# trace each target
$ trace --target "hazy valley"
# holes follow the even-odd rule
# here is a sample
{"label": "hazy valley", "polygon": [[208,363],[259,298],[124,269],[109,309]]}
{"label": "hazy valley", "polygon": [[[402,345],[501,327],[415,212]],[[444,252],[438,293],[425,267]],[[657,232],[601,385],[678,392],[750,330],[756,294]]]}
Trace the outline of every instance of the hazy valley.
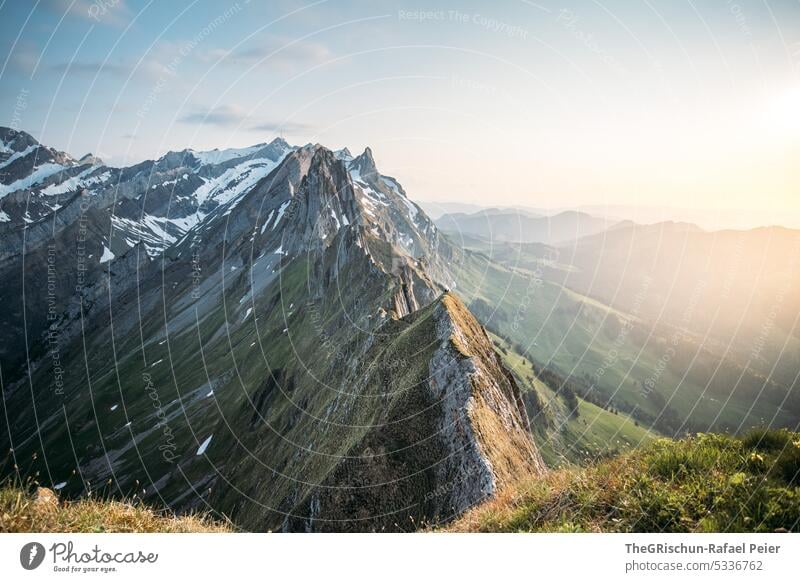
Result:
{"label": "hazy valley", "polygon": [[209,511],[243,529],[296,531],[407,530],[444,525],[524,479],[540,479],[554,469],[583,467],[656,440],[701,432],[744,433],[757,426],[796,430],[800,422],[800,340],[796,321],[800,312],[800,231],[778,228],[711,232],[683,223],[639,224],[570,211],[550,216],[506,210],[445,214],[433,222],[397,179],[380,173],[369,148],[357,156],[317,144],[294,146],[280,139],[240,149],[170,152],[158,159],[118,169],[89,154],[79,159],[41,144],[26,133],[0,128],[0,241],[2,362],[4,475],[22,474],[75,499],[93,491],[116,498],[134,495],[157,508]]}

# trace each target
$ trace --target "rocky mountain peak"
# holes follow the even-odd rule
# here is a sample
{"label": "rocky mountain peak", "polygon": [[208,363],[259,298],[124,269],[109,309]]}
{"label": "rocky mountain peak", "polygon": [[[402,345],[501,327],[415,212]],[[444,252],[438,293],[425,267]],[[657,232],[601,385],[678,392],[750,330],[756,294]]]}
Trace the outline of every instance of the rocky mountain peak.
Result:
{"label": "rocky mountain peak", "polygon": [[[0,205],[8,220],[0,223],[1,294],[6,400],[14,421],[1,437],[23,443],[18,454],[50,460],[41,470],[68,495],[82,495],[91,483],[114,478],[122,490],[132,490],[144,467],[152,478],[145,496],[182,512],[205,502],[247,529],[409,530],[424,522],[446,521],[493,493],[517,471],[541,471],[514,381],[501,364],[482,328],[456,297],[441,291],[453,287],[448,269],[457,251],[393,178],[379,174],[369,147],[353,161],[318,144],[297,148],[275,139],[268,144],[206,151],[182,150],[126,168],[99,167],[62,160],[43,146],[34,147],[51,155],[43,170],[29,160],[28,173],[12,182]],[[101,436],[111,455],[89,447],[76,462],[65,427],[84,443]],[[37,426],[49,426],[45,442],[27,438]],[[51,389],[55,364],[63,368],[58,395]],[[104,414],[87,416],[86,402],[93,402]],[[163,420],[151,406],[154,395],[162,401]],[[64,363],[48,356],[57,341]],[[53,264],[59,268],[54,285],[48,283]],[[169,440],[155,427],[169,424]],[[33,344],[19,346],[25,331]],[[31,416],[33,392],[38,418]],[[126,373],[109,373],[113,364]]]}
{"label": "rocky mountain peak", "polygon": [[99,157],[91,153],[87,153],[82,157],[78,160],[78,164],[83,165],[101,166],[104,165],[103,160]]}
{"label": "rocky mountain peak", "polygon": [[273,146],[279,148],[288,149],[291,147],[286,140],[282,137],[277,137],[272,140],[268,145]]}
{"label": "rocky mountain peak", "polygon": [[356,172],[366,180],[368,180],[376,176],[378,172],[373,155],[372,151],[370,147],[366,147],[363,153],[358,156],[351,161],[348,166],[350,170]]}
{"label": "rocky mountain peak", "polygon": [[14,152],[20,152],[31,146],[36,146],[40,143],[29,134],[23,131],[8,127],[0,127],[0,154]]}
{"label": "rocky mountain peak", "polygon": [[278,160],[294,149],[291,145],[286,142],[282,137],[277,137],[255,153],[253,157],[266,157],[274,161]]}
{"label": "rocky mountain peak", "polygon": [[348,162],[352,161],[353,157],[350,151],[347,147],[343,148],[335,151],[334,153],[337,158],[342,160]]}

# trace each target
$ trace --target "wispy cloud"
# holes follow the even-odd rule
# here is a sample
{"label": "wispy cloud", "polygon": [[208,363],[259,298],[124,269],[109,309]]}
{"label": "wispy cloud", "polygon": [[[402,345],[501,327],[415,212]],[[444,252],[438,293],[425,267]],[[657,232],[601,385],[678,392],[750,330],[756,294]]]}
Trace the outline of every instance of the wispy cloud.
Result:
{"label": "wispy cloud", "polygon": [[280,132],[292,134],[302,133],[311,131],[313,129],[312,125],[304,123],[292,122],[281,123],[268,121],[254,125],[249,128],[251,131],[260,132],[280,133]]}
{"label": "wispy cloud", "polygon": [[67,73],[71,75],[82,75],[86,76],[103,75],[122,77],[138,77],[155,81],[165,74],[165,66],[156,56],[152,55],[140,62],[120,60],[105,62],[99,59],[79,60],[58,62],[48,65],[47,70],[58,74]]}
{"label": "wispy cloud", "polygon": [[180,122],[189,124],[212,125],[220,127],[235,127],[240,126],[247,131],[277,133],[281,132],[292,134],[307,132],[312,129],[312,125],[300,122],[280,122],[268,120],[261,120],[254,114],[237,105],[223,105],[205,111],[199,110],[185,115],[179,119]]}
{"label": "wispy cloud", "polygon": [[124,0],[45,0],[44,6],[59,15],[66,14],[70,16],[86,20],[91,23],[121,28],[127,26],[132,18],[132,12]]}
{"label": "wispy cloud", "polygon": [[39,59],[39,55],[37,50],[29,46],[17,46],[10,55],[9,60],[9,66],[13,71],[27,75],[32,74]]}
{"label": "wispy cloud", "polygon": [[[274,70],[295,71],[303,67],[309,67],[329,60],[332,54],[324,45],[313,43],[297,43],[286,47],[287,41],[274,40],[261,46],[239,51],[217,48],[181,57],[182,61],[188,61],[207,68],[220,59],[223,66],[250,66],[254,65]],[[58,62],[48,66],[49,70],[56,73],[68,72],[75,75],[92,75],[100,74],[118,76],[143,75],[151,79],[157,79],[167,71],[167,64],[173,61],[177,55],[181,55],[182,46],[180,42],[161,41],[153,48],[147,58],[140,62],[126,61],[104,62],[100,60],[81,60]],[[31,50],[17,56],[17,68],[21,70],[30,70],[37,57]]]}
{"label": "wispy cloud", "polygon": [[320,43],[310,42],[300,42],[285,38],[274,37],[259,45],[244,49],[235,49],[217,48],[208,50],[201,53],[200,58],[207,62],[219,62],[224,65],[239,66],[258,66],[275,70],[290,71],[323,63],[332,58],[332,53],[328,47]]}
{"label": "wispy cloud", "polygon": [[246,112],[240,107],[233,105],[224,105],[209,110],[205,112],[198,112],[187,114],[179,119],[180,122],[192,124],[201,124],[223,126],[228,127],[240,124],[248,117]]}
{"label": "wispy cloud", "polygon": [[116,75],[129,75],[133,70],[132,65],[126,63],[94,61],[73,61],[71,62],[64,62],[53,64],[48,68],[52,71],[58,73],[68,72],[72,74],[94,75],[98,73],[106,73]]}

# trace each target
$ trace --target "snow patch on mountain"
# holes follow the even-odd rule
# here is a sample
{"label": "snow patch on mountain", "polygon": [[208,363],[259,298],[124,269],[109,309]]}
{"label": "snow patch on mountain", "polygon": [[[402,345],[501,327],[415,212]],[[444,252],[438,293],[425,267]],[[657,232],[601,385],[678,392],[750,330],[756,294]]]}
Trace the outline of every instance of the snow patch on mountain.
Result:
{"label": "snow patch on mountain", "polygon": [[260,234],[264,234],[265,231],[270,222],[271,221],[274,214],[274,210],[275,209],[271,210],[267,218],[261,228]]}
{"label": "snow patch on mountain", "polygon": [[14,152],[6,160],[0,163],[0,169],[9,165],[18,159],[25,157],[29,154],[36,150],[40,146],[36,145],[30,145],[24,150],[18,152],[14,151],[6,147],[4,143],[2,153]]}
{"label": "snow patch on mountain", "polygon": [[220,164],[236,159],[251,156],[268,145],[263,143],[241,148],[228,148],[220,150],[216,149],[208,151],[197,151],[189,149],[189,153],[203,165]]}
{"label": "snow patch on mountain", "polygon": [[173,219],[161,218],[150,215],[144,215],[140,221],[133,220],[117,216],[111,216],[112,227],[125,239],[129,246],[134,246],[139,243],[144,243],[147,254],[152,257],[159,254],[176,241],[178,237],[167,232],[164,227],[171,224],[182,233],[187,231],[186,225],[194,224],[193,217],[189,217],[182,219]]}
{"label": "snow patch on mountain", "polygon": [[272,229],[273,231],[277,227],[281,220],[283,216],[291,201],[290,200],[284,202],[279,208],[277,217]]}
{"label": "snow patch on mountain", "polygon": [[227,170],[219,176],[208,180],[194,192],[194,196],[199,207],[203,206],[207,201],[212,200],[221,205],[226,204],[243,194],[251,188],[260,180],[268,175],[282,160],[284,156],[275,161],[259,158],[246,161]]}
{"label": "snow patch on mountain", "polygon": [[94,165],[82,171],[77,175],[56,184],[52,184],[41,190],[41,194],[49,196],[59,195],[85,188],[95,184],[104,183],[110,176],[110,172],[107,171],[95,176],[88,176],[98,169]]}
{"label": "snow patch on mountain", "polygon": [[408,210],[410,220],[415,223],[419,210],[415,204],[403,196],[400,196],[401,201],[402,201]]}
{"label": "snow patch on mountain", "polygon": [[101,264],[109,261],[115,258],[114,254],[108,247],[104,245],[103,248],[103,252],[101,257],[99,261]]}
{"label": "snow patch on mountain", "polygon": [[59,164],[47,163],[38,167],[30,174],[8,185],[0,185],[0,199],[11,193],[23,189],[27,189],[40,183],[51,176],[67,168]]}
{"label": "snow patch on mountain", "polygon": [[203,442],[198,449],[196,455],[199,456],[205,453],[213,437],[213,435],[211,435],[203,441]]}

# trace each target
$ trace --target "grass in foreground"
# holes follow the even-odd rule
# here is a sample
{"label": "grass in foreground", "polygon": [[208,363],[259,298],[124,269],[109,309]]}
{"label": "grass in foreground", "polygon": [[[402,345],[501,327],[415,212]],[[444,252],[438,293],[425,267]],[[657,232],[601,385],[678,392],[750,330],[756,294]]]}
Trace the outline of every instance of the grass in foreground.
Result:
{"label": "grass in foreground", "polygon": [[740,438],[717,434],[704,434],[678,441],[659,439],[623,455],[583,468],[565,468],[523,483],[502,493],[496,498],[470,511],[449,527],[450,531],[521,532],[747,532],[800,531],[800,434],[782,430],[756,430]]}
{"label": "grass in foreground", "polygon": [[164,512],[157,512],[139,503],[106,500],[86,499],[75,501],[61,501],[50,489],[39,489],[33,492],[12,484],[0,485],[0,532],[45,532],[68,533],[127,532],[151,533],[155,532],[174,533],[221,532],[232,531],[227,525],[214,522],[206,516],[198,515],[175,516]]}

